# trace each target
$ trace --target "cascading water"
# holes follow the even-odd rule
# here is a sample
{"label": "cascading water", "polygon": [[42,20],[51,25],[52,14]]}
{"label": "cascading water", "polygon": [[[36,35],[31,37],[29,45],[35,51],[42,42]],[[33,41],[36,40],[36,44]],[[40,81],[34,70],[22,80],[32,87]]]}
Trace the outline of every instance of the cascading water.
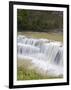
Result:
{"label": "cascading water", "polygon": [[61,42],[52,41],[45,39],[32,39],[34,38],[19,35],[17,39],[17,53],[19,54],[17,54],[19,58],[24,58],[31,59],[32,63],[40,69],[44,70],[46,73],[46,70],[48,74],[51,75],[60,76],[58,75],[63,75],[63,46]]}

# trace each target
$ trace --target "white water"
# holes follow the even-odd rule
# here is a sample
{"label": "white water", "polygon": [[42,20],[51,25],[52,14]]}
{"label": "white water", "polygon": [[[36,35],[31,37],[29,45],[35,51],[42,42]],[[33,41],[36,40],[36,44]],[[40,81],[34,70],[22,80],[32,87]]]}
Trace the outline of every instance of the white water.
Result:
{"label": "white water", "polygon": [[41,70],[43,70],[43,71],[48,73],[50,75],[58,76],[59,75],[63,75],[63,46],[61,42],[51,41],[50,41],[46,39],[34,39],[29,37],[29,38],[25,36],[20,36],[22,35],[18,36],[17,41],[17,46],[18,48],[17,49],[18,57],[23,59],[24,58],[28,59],[29,61],[31,58],[31,62],[37,67]]}

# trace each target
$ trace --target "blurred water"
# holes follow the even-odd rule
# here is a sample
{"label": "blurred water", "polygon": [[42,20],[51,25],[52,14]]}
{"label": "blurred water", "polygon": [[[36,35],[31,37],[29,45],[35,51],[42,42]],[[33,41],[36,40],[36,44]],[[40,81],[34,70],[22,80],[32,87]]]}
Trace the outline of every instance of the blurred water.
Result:
{"label": "blurred water", "polygon": [[18,57],[23,59],[24,58],[29,59],[27,60],[31,59],[32,63],[37,67],[40,69],[45,71],[46,72],[47,70],[48,74],[58,76],[59,75],[63,75],[63,46],[61,42],[51,41],[47,39],[39,39],[27,38],[29,37],[19,35],[17,39],[17,53]]}

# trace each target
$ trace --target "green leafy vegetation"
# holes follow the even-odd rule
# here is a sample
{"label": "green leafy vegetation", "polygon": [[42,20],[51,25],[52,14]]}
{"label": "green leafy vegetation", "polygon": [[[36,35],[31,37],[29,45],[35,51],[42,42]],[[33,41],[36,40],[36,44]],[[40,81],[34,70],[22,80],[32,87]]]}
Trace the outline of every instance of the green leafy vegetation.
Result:
{"label": "green leafy vegetation", "polygon": [[50,32],[56,30],[54,29],[58,29],[55,31],[61,31],[62,33],[63,29],[63,12],[59,11],[46,11],[34,10],[30,10],[18,9],[17,12],[17,27],[18,31],[28,31],[26,30],[32,31],[36,31],[41,32],[39,31],[44,32]]}

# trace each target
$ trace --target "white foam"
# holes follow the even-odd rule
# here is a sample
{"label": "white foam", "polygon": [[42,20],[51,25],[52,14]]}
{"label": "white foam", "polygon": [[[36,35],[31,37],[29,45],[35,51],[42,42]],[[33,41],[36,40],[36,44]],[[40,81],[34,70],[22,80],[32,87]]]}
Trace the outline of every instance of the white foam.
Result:
{"label": "white foam", "polygon": [[35,66],[42,70],[44,70],[46,72],[50,75],[59,76],[59,75],[63,75],[63,46],[61,42],[53,41],[49,42],[49,40],[45,39],[38,39],[28,38],[25,36],[19,36],[18,39],[18,45],[17,43],[18,47],[18,57],[24,59],[22,58],[27,58],[25,59],[31,60],[31,61],[34,65]]}

